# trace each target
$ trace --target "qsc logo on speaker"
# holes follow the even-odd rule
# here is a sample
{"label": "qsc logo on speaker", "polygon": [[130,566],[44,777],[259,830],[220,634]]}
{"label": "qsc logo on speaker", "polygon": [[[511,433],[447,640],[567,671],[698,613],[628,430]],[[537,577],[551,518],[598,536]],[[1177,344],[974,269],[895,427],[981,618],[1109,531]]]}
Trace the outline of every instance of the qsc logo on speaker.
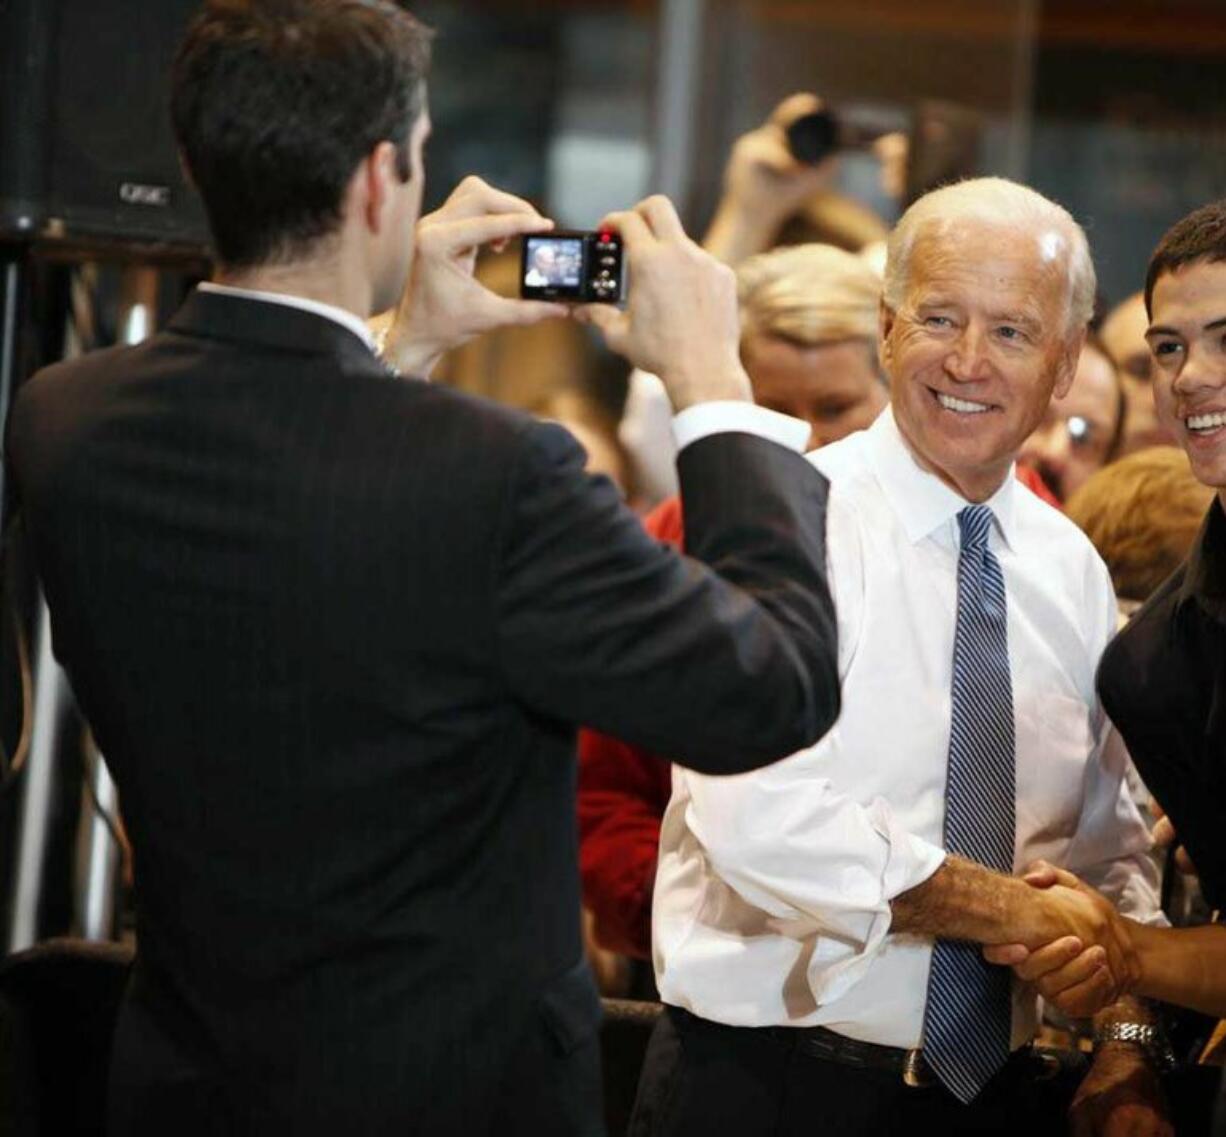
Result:
{"label": "qsc logo on speaker", "polygon": [[120,184],[118,192],[120,200],[126,204],[158,208],[168,208],[171,204],[171,190],[169,186],[131,182],[124,182]]}

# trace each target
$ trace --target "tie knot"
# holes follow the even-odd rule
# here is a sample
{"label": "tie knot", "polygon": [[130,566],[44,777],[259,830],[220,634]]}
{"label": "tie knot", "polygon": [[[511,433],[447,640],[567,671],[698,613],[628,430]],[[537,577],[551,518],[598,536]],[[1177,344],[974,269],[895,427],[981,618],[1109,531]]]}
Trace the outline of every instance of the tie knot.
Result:
{"label": "tie knot", "polygon": [[981,552],[987,548],[988,536],[993,516],[989,507],[985,505],[972,505],[961,510],[957,516],[960,532],[961,549],[977,552]]}

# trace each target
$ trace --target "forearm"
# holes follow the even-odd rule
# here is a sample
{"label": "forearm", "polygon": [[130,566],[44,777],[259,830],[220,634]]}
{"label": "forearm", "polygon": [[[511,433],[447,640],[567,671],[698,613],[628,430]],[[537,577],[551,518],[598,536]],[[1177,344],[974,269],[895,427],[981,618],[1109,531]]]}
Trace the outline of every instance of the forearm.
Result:
{"label": "forearm", "polygon": [[1095,1015],[1096,1040],[1093,1060],[1075,1095],[1070,1111],[1070,1132],[1078,1134],[1146,1134],[1158,1137],[1171,1134],[1166,1099],[1158,1076],[1167,1059],[1161,1055],[1161,1043],[1153,1038],[1148,1042],[1124,1032],[1124,1037],[1114,1040],[1099,1034],[1112,1023],[1138,1024],[1153,1027],[1157,1025],[1152,1009],[1136,998],[1125,996]]}
{"label": "forearm", "polygon": [[935,874],[920,885],[894,898],[892,903],[892,931],[992,944],[1016,941],[1024,907],[1030,902],[1033,890],[1021,880],[1004,875],[950,854]]}
{"label": "forearm", "polygon": [[1139,994],[1220,1017],[1226,1016],[1226,929],[1218,924],[1176,929],[1152,927],[1130,923],[1128,927],[1139,955],[1141,976],[1136,988]]}
{"label": "forearm", "polygon": [[509,481],[495,616],[501,665],[519,699],[542,712],[581,723],[709,773],[742,773],[809,746],[831,726],[838,709],[837,639],[833,604],[825,580],[825,480],[801,456],[767,440],[731,431],[687,444],[679,458],[685,497],[687,540],[715,572],[661,550],[620,502],[611,484],[581,476],[583,453],[571,437],[555,425],[529,424]]}
{"label": "forearm", "polygon": [[764,251],[772,246],[779,225],[773,218],[763,219],[747,215],[746,211],[725,200],[720,205],[702,242],[704,249],[726,264],[734,267],[750,256]]}

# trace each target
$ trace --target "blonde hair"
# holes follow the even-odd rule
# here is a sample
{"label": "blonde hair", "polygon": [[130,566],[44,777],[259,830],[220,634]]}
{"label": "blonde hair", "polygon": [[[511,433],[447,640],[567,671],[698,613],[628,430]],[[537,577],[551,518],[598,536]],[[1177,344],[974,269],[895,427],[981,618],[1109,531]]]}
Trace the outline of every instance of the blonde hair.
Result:
{"label": "blonde hair", "polygon": [[748,258],[737,269],[742,339],[757,334],[775,335],[809,346],[858,339],[875,343],[881,287],[880,277],[857,256],[829,245],[809,244],[782,248]]}
{"label": "blonde hair", "polygon": [[1141,450],[1099,470],[1072,494],[1065,506],[1066,515],[1086,533],[1108,566],[1118,597],[1142,602],[1175,570],[1188,553],[1215,492],[1195,479],[1184,451],[1174,447],[1162,446]]}
{"label": "blonde hair", "polygon": [[1097,282],[1086,234],[1068,211],[1032,189],[1001,177],[968,179],[929,192],[914,202],[901,218],[889,237],[884,282],[885,305],[897,312],[906,292],[912,251],[921,232],[934,228],[941,237],[957,226],[968,223],[1031,233],[1043,244],[1045,257],[1061,253],[1068,275],[1067,302],[1068,332],[1081,331],[1093,315]]}

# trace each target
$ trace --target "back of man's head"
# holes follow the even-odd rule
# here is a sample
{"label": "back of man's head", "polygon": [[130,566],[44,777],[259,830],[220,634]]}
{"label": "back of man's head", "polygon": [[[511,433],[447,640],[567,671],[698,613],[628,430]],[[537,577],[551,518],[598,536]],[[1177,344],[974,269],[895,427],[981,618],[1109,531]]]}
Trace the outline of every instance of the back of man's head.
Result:
{"label": "back of man's head", "polygon": [[1029,187],[1002,178],[990,177],[964,180],[929,192],[912,204],[890,234],[884,285],[884,300],[891,309],[898,310],[906,290],[912,249],[923,232],[943,237],[959,226],[1031,233],[1040,244],[1044,259],[1060,257],[1067,272],[1068,331],[1078,333],[1084,329],[1093,314],[1097,278],[1084,231],[1066,210]]}
{"label": "back of man's head", "polygon": [[398,173],[406,182],[410,175],[408,135],[423,109],[430,50],[430,31],[390,0],[209,0],[190,27],[174,64],[171,105],[175,133],[188,171],[203,197],[219,261],[230,268],[285,262],[305,257],[340,225],[344,192],[357,166],[381,140],[397,146]]}
{"label": "back of man's head", "polygon": [[1151,257],[1147,272],[1144,294],[1146,314],[1153,317],[1153,293],[1158,280],[1164,274],[1177,271],[1189,264],[1226,261],[1226,198],[1204,206],[1185,216],[1166,232]]}

